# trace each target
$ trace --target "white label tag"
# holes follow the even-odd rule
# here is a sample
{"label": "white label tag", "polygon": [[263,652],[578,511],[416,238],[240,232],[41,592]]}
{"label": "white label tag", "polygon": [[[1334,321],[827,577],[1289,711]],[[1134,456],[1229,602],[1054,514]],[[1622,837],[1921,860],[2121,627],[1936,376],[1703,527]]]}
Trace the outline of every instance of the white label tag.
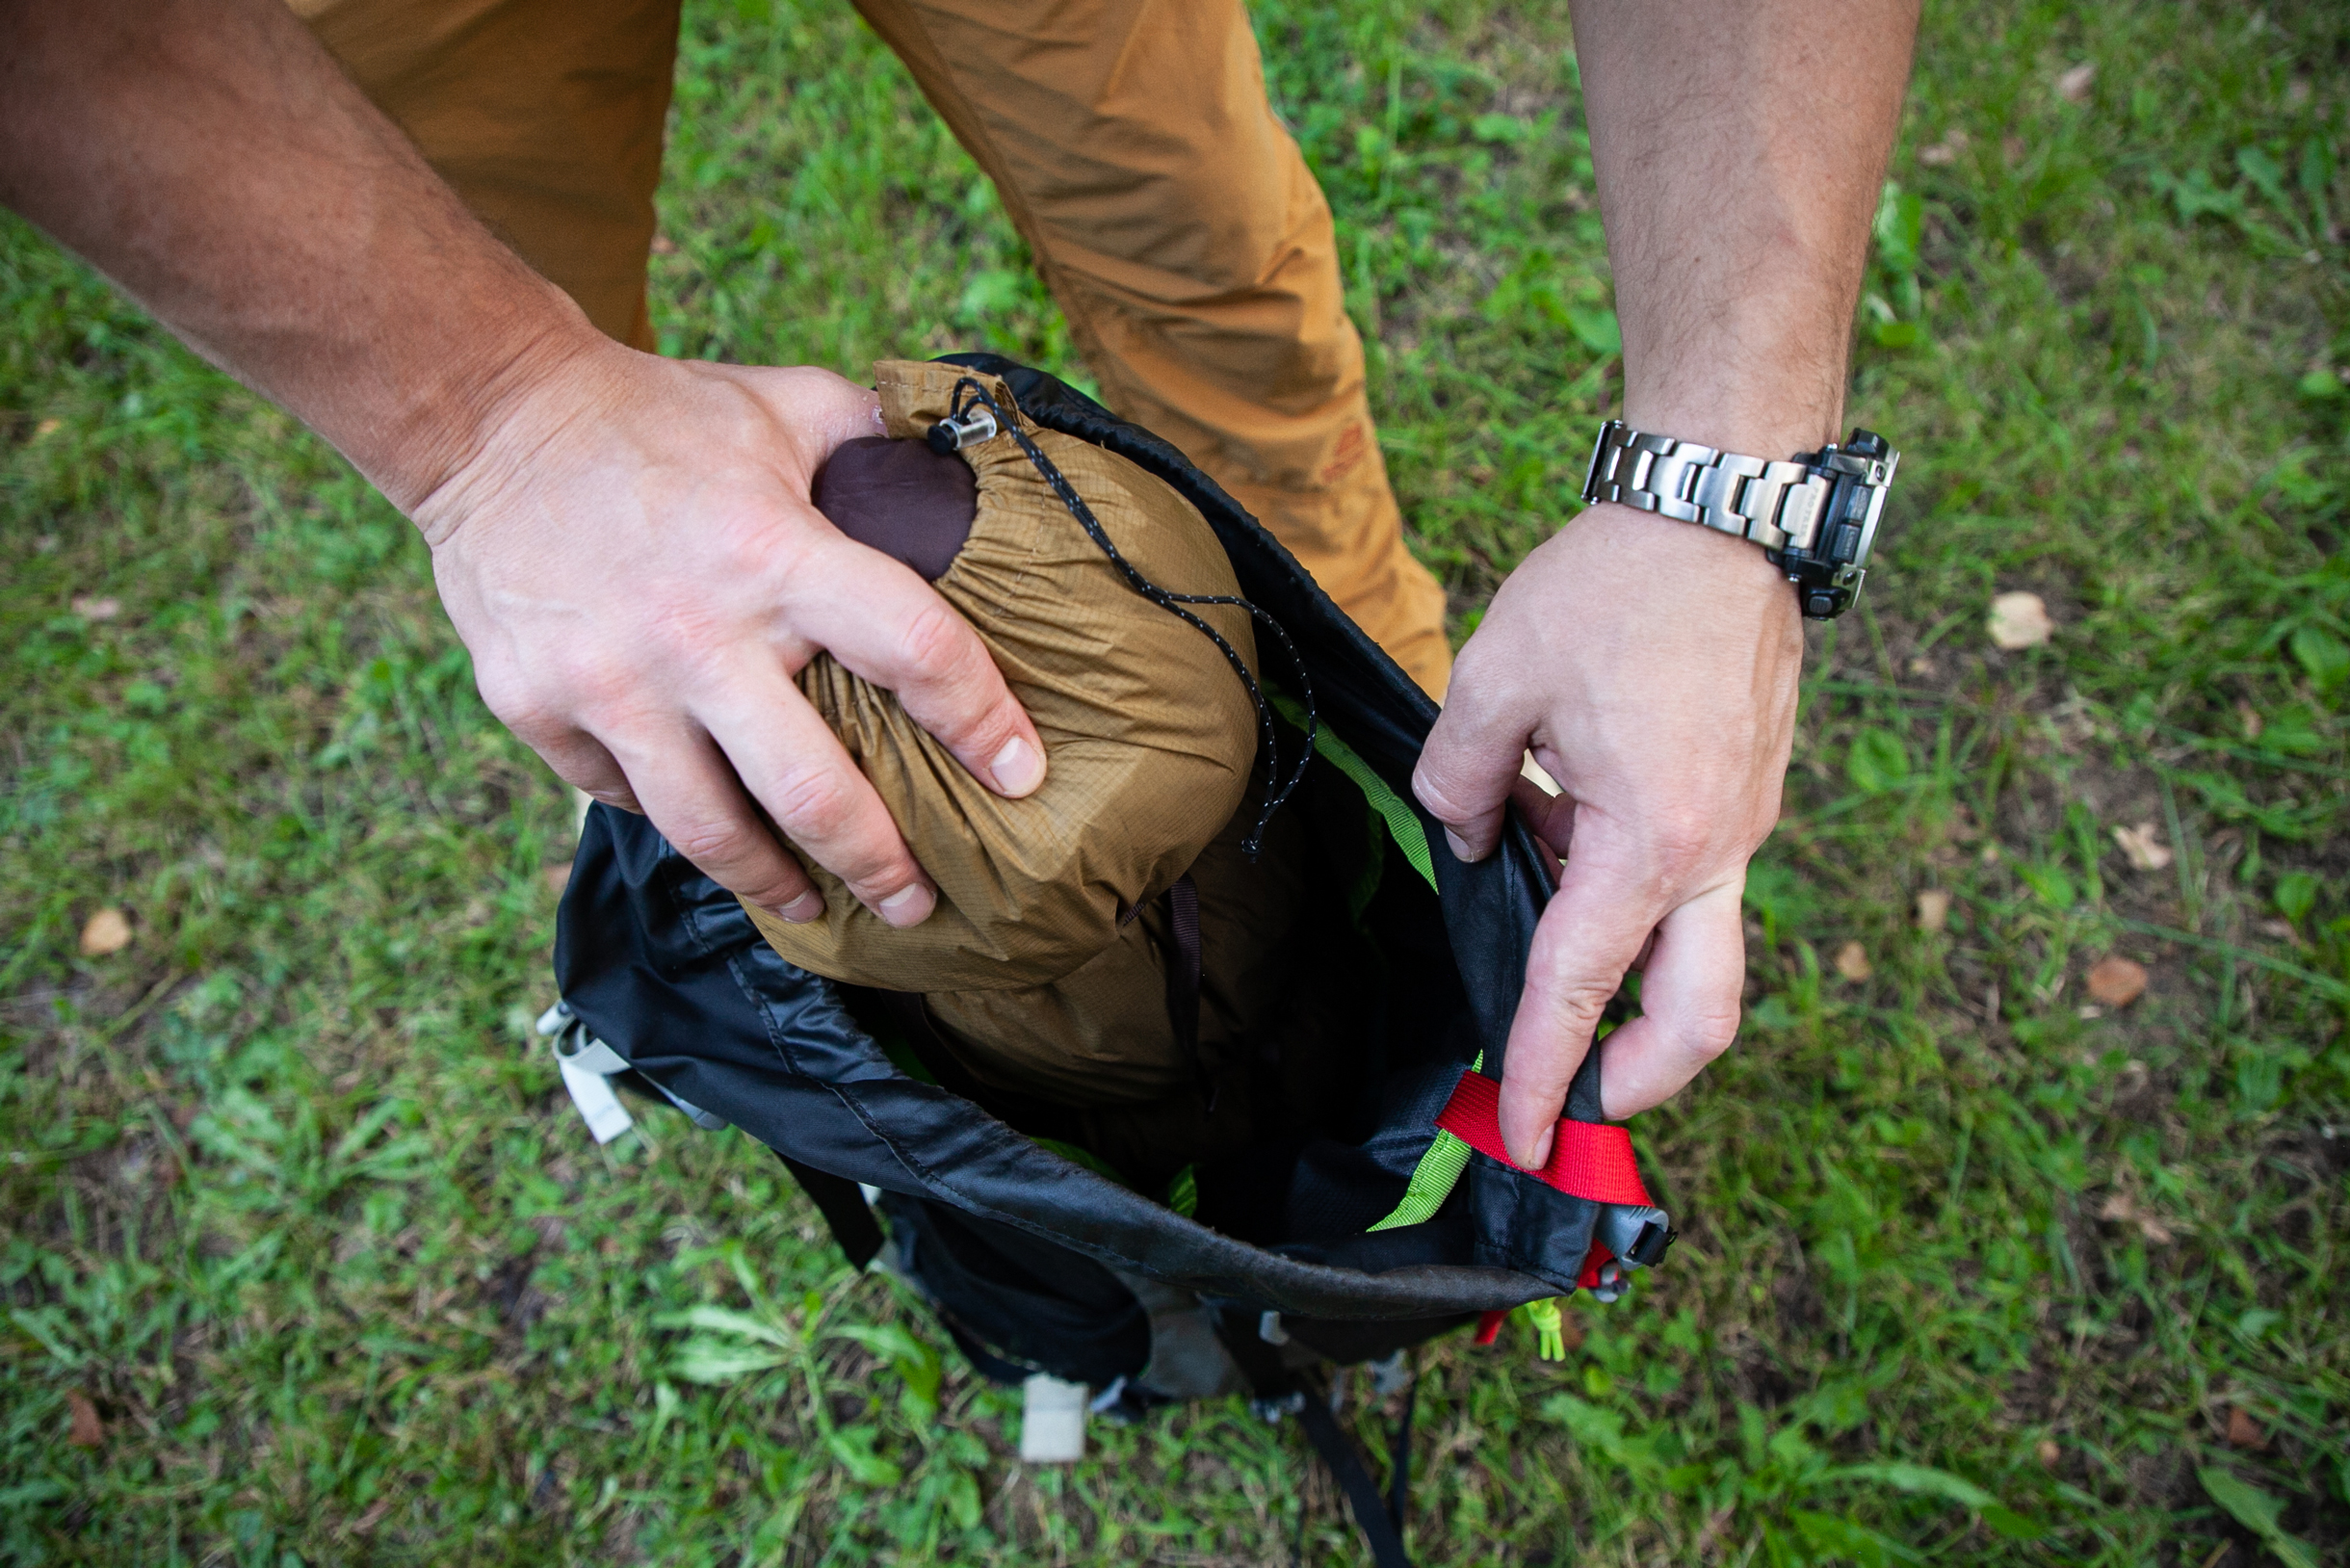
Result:
{"label": "white label tag", "polygon": [[1024,1408],[1020,1443],[1020,1460],[1032,1464],[1073,1463],[1084,1458],[1087,1390],[1084,1384],[1066,1382],[1042,1373],[1029,1377],[1024,1384]]}
{"label": "white label tag", "polygon": [[559,1065],[564,1084],[591,1135],[599,1145],[606,1144],[633,1127],[633,1117],[621,1103],[609,1080],[566,1059],[559,1058]]}

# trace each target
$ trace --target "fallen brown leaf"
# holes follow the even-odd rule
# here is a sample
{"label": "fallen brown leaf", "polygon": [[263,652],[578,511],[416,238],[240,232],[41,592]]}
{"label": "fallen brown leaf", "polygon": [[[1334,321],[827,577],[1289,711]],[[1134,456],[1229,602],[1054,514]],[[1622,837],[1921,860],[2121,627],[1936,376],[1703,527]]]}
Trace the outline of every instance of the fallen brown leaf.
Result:
{"label": "fallen brown leaf", "polygon": [[2062,1455],[2061,1448],[2051,1439],[2043,1438],[2036,1446],[2036,1457],[2044,1469],[2053,1470],[2060,1462]]}
{"label": "fallen brown leaf", "polygon": [[2112,836],[2132,868],[2139,871],[2159,871],[2174,863],[2174,852],[2157,838],[2155,824],[2150,822],[2138,824],[2134,827],[2118,826],[2112,829]]}
{"label": "fallen brown leaf", "polygon": [[2043,644],[2050,640],[2055,627],[2040,595],[2024,591],[2001,593],[1993,600],[1987,629],[1993,642],[2003,650],[2013,651]]}
{"label": "fallen brown leaf", "polygon": [[1945,929],[1952,901],[1950,893],[1943,889],[1925,889],[1917,894],[1915,908],[1916,923],[1920,929],[1930,932],[1940,932]]}
{"label": "fallen brown leaf", "polygon": [[1868,980],[1873,972],[1867,951],[1860,941],[1850,939],[1839,949],[1833,960],[1837,972],[1847,980],[1857,981]]}
{"label": "fallen brown leaf", "polygon": [[80,954],[88,957],[108,956],[120,951],[132,942],[133,932],[127,917],[119,908],[109,906],[99,909],[90,917],[79,935]]}
{"label": "fallen brown leaf", "polygon": [[2119,955],[2112,955],[2101,960],[2088,971],[2085,985],[2091,997],[2100,1004],[2113,1007],[2127,1006],[2140,997],[2147,988],[2148,973],[2142,965]]}
{"label": "fallen brown leaf", "polygon": [[2239,700],[2235,706],[2245,741],[2258,741],[2264,728],[2264,722],[2260,714],[2247,701]]}
{"label": "fallen brown leaf", "polygon": [[2265,934],[2298,947],[2309,945],[2291,922],[2279,918],[2267,918],[2259,922],[2259,928]]}
{"label": "fallen brown leaf", "polygon": [[2078,104],[2087,102],[2091,95],[2096,67],[2093,63],[2085,63],[2062,72],[2056,80],[2056,90],[2060,97],[2071,103]]}
{"label": "fallen brown leaf", "polygon": [[104,1424],[92,1401],[79,1390],[69,1390],[65,1395],[70,1418],[66,1442],[71,1446],[89,1449],[100,1448],[104,1441]]}
{"label": "fallen brown leaf", "polygon": [[53,417],[41,420],[37,425],[33,433],[33,440],[39,440],[44,438],[62,428],[62,420]]}
{"label": "fallen brown leaf", "polygon": [[77,596],[69,602],[72,612],[88,620],[101,622],[114,619],[120,614],[121,606],[119,600],[111,596]]}
{"label": "fallen brown leaf", "polygon": [[1964,128],[1953,126],[1947,130],[1940,141],[1919,150],[1918,156],[1920,163],[1929,167],[1946,167],[1953,164],[1969,144],[1970,136]]}
{"label": "fallen brown leaf", "polygon": [[2226,1428],[2226,1440],[2231,1446],[2242,1449],[2262,1450],[2268,1446],[2268,1436],[2258,1421],[2240,1406],[2231,1406]]}
{"label": "fallen brown leaf", "polygon": [[377,1527],[391,1508],[393,1500],[387,1495],[377,1500],[366,1511],[344,1527],[343,1533],[347,1535],[364,1535]]}
{"label": "fallen brown leaf", "polygon": [[2010,168],[2023,162],[2028,151],[2028,146],[2022,137],[2011,133],[2001,137],[2001,153],[2004,161]]}
{"label": "fallen brown leaf", "polygon": [[2106,1220],[2134,1225],[2148,1241],[2160,1245],[2170,1244],[2175,1239],[2174,1233],[2159,1216],[2144,1209],[2128,1194],[2117,1192],[2110,1196],[2099,1211],[2099,1216]]}

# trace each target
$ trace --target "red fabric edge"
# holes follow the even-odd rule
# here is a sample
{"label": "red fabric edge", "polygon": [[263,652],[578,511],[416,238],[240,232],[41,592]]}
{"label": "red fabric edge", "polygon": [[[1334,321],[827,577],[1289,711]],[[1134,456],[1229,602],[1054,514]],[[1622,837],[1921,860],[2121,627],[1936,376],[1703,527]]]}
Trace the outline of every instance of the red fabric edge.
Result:
{"label": "red fabric edge", "polygon": [[[1651,1207],[1653,1202],[1639,1177],[1628,1130],[1620,1126],[1560,1119],[1545,1169],[1526,1172],[1558,1190],[1589,1201]],[[1478,1072],[1465,1071],[1435,1125],[1459,1137],[1474,1149],[1517,1169],[1524,1169],[1508,1158],[1498,1125],[1499,1084]]]}

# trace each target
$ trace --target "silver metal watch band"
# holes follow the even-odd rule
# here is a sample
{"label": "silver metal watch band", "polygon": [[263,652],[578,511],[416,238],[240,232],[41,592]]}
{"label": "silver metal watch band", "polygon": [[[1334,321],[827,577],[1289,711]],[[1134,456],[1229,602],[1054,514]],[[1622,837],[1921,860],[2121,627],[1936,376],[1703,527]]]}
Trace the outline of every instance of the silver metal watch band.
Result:
{"label": "silver metal watch band", "polygon": [[1637,431],[1612,419],[1603,427],[1596,444],[1583,498],[1588,502],[1613,502],[1746,538],[1771,551],[1813,551],[1833,484],[1811,465],[1797,461],[1771,461]]}

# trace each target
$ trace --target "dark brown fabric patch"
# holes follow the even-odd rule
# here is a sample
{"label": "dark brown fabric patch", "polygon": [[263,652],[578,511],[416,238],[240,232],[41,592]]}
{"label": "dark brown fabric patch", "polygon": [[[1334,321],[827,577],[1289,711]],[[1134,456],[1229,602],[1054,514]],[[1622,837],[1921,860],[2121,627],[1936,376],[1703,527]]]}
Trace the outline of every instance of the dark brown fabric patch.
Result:
{"label": "dark brown fabric patch", "polygon": [[944,575],[964,545],[977,516],[978,495],[973,469],[959,457],[935,453],[922,440],[875,436],[851,439],[838,448],[818,475],[812,492],[816,508],[848,536],[894,558],[931,582]]}

